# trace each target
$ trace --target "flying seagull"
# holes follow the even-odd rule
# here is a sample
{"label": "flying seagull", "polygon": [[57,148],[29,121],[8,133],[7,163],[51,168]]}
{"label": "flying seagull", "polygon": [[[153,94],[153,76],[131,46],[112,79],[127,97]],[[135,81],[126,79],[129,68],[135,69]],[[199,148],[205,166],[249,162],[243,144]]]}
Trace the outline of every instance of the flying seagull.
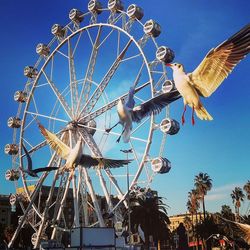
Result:
{"label": "flying seagull", "polygon": [[186,73],[182,64],[177,63],[165,64],[173,69],[173,78],[177,89],[183,97],[184,105],[184,110],[182,116],[182,125],[185,121],[184,117],[186,109],[186,105],[189,105],[192,109],[192,123],[194,126],[194,111],[200,120],[213,120],[212,116],[206,110],[200,100],[200,96],[204,97],[208,97],[215,91],[234,68],[250,51],[250,24],[248,24],[238,32],[215,48],[212,48],[199,65],[192,73]]}
{"label": "flying seagull", "polygon": [[21,170],[29,175],[29,176],[34,177],[40,177],[37,174],[37,173],[42,172],[48,172],[53,170],[57,170],[59,168],[55,167],[44,167],[42,168],[32,169],[32,160],[29,153],[28,152],[25,146],[22,143],[22,146],[24,150],[27,160],[28,166],[27,164],[27,169],[23,169]]}
{"label": "flying seagull", "polygon": [[125,103],[123,99],[119,99],[117,106],[117,112],[119,117],[119,121],[112,127],[105,130],[108,133],[115,127],[119,124],[121,124],[123,128],[122,132],[116,141],[119,143],[122,136],[124,143],[128,143],[132,129],[132,123],[135,122],[139,123],[144,118],[152,114],[157,114],[165,107],[172,102],[176,100],[181,97],[179,93],[176,89],[168,93],[164,93],[157,96],[135,107],[135,102],[134,98],[135,92],[135,87],[131,87],[129,91],[128,97]]}
{"label": "flying seagull", "polygon": [[65,170],[70,171],[74,170],[77,165],[80,165],[84,167],[89,168],[93,166],[98,166],[105,169],[108,168],[116,168],[121,167],[131,162],[133,160],[119,160],[96,157],[94,157],[82,153],[82,141],[78,140],[74,148],[71,149],[71,148],[62,141],[54,134],[46,129],[43,125],[39,123],[38,125],[40,129],[41,132],[45,138],[52,149],[55,150],[58,155],[62,158],[66,160],[65,166],[62,168]]}
{"label": "flying seagull", "polygon": [[232,229],[233,233],[244,240],[249,246],[250,244],[250,226],[249,224],[245,224],[228,220],[224,218],[222,218],[225,222],[229,224]]}

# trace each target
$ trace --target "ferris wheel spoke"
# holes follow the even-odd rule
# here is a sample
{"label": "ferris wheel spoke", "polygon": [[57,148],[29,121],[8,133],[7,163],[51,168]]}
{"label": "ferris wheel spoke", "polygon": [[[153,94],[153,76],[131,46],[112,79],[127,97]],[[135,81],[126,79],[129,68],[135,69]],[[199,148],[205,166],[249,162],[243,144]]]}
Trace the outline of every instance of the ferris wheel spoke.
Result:
{"label": "ferris wheel spoke", "polygon": [[[63,205],[66,199],[68,191],[70,186],[71,180],[70,176],[68,176],[65,188],[63,195],[63,196],[60,202],[60,206],[58,212],[57,211],[56,221],[59,221],[61,218],[63,210]],[[55,239],[56,233],[57,229],[56,231],[56,227],[54,227],[52,232],[51,239]]]}
{"label": "ferris wheel spoke", "polygon": [[[111,109],[115,106],[116,106],[119,100],[119,99],[123,99],[127,97],[128,95],[128,93],[125,94],[118,98],[113,101],[110,102],[97,110],[92,112],[85,116],[79,119],[79,121],[84,121],[85,123],[89,122],[89,121],[94,119],[99,116]],[[140,91],[142,89],[150,84],[150,81],[147,81],[147,82],[136,88],[135,91],[136,92]]]}
{"label": "ferris wheel spoke", "polygon": [[74,57],[73,55],[71,43],[69,39],[68,40],[68,54],[69,60],[68,58],[69,67],[70,81],[71,105],[72,114],[75,115],[76,106],[78,102],[78,94],[76,78],[76,72],[75,68]]}
{"label": "ferris wheel spoke", "polygon": [[166,75],[163,74],[158,80],[155,84],[154,87],[156,89],[158,89],[156,88],[160,86],[158,85],[162,85],[162,84],[166,79]]}
{"label": "ferris wheel spoke", "polygon": [[[45,207],[42,216],[43,214],[41,221],[40,220],[40,225],[37,233],[37,237],[34,248],[35,246],[35,249],[38,245],[39,244],[41,235],[44,230],[44,228],[48,219],[48,211],[51,207],[51,204],[54,191],[55,185],[58,179],[59,169],[55,171],[54,178],[49,192],[48,197],[45,203]],[[58,169],[60,167],[61,163],[61,159],[59,159],[57,165]],[[63,138],[63,135],[62,136]]]}
{"label": "ferris wheel spoke", "polygon": [[133,56],[128,57],[123,59],[122,62],[128,61],[139,57],[143,54],[139,53]]}
{"label": "ferris wheel spoke", "polygon": [[[84,141],[85,141],[87,145],[90,149],[93,154],[98,156],[98,155],[102,157],[101,153],[99,149],[92,136],[88,134],[85,130],[80,130],[79,133]],[[116,189],[119,195],[123,195],[123,194],[117,182],[113,176],[110,170],[108,169],[104,169],[105,172]],[[105,190],[105,193],[109,194],[108,193],[107,188],[105,183],[101,182],[101,184]],[[98,172],[98,176],[100,173],[100,175],[103,179],[101,172]],[[107,197],[106,199],[108,203],[109,198]],[[110,200],[108,204],[112,204]],[[113,211],[113,206],[112,209]]]}
{"label": "ferris wheel spoke", "polygon": [[[99,149],[97,145],[93,139],[93,137],[87,133],[86,132],[85,130],[82,130],[80,133],[85,142],[90,149],[93,154],[97,157],[103,158],[101,157],[103,157],[100,150]],[[106,185],[106,183],[100,170],[101,169],[96,169],[97,174],[99,177],[100,182],[106,199],[110,212],[113,208],[113,205],[107,188]]]}
{"label": "ferris wheel spoke", "polygon": [[82,36],[83,32],[81,31],[79,35],[73,50],[72,53],[73,58],[74,56],[76,51]]}
{"label": "ferris wheel spoke", "polygon": [[46,118],[52,120],[58,121],[61,122],[68,123],[68,121],[66,120],[54,117],[45,115],[39,113],[31,112],[26,110],[25,113],[29,114],[36,117],[41,117]]}
{"label": "ferris wheel spoke", "polygon": [[110,36],[114,31],[114,29],[110,29],[112,30],[106,35],[102,41],[97,47],[98,50]]}
{"label": "ferris wheel spoke", "polygon": [[58,89],[57,89],[55,85],[48,77],[46,73],[42,68],[41,70],[42,72],[48,82],[50,86],[60,103],[66,113],[71,120],[73,116],[72,113],[72,111],[69,106],[65,99],[64,98],[60,93]]}
{"label": "ferris wheel spoke", "polygon": [[59,50],[58,49],[57,53],[68,59],[69,59],[69,56]]}
{"label": "ferris wheel spoke", "polygon": [[130,139],[129,143],[132,149],[133,154],[135,159],[138,166],[139,168],[140,164],[140,163],[138,159],[137,152],[136,153],[135,148],[132,143]]}
{"label": "ferris wheel spoke", "polygon": [[85,103],[88,99],[88,98],[92,83],[92,78],[94,71],[97,57],[99,49],[100,37],[102,29],[102,26],[100,26],[96,37],[95,42],[92,47],[92,51],[90,57],[87,69],[82,87],[78,103],[76,113],[78,114],[80,107],[81,103],[83,103],[83,102],[82,98],[84,93],[84,99]]}
{"label": "ferris wheel spoke", "polygon": [[123,50],[116,59],[104,77],[101,81],[98,87],[94,92],[90,98],[80,112],[80,115],[88,113],[92,110],[102,94],[112,77],[118,68],[120,64],[120,63],[133,40],[131,39],[130,39],[127,44],[124,48]]}
{"label": "ferris wheel spoke", "polygon": [[139,129],[146,123],[150,120],[150,116],[148,117],[134,129],[131,133],[131,136],[133,134]]}

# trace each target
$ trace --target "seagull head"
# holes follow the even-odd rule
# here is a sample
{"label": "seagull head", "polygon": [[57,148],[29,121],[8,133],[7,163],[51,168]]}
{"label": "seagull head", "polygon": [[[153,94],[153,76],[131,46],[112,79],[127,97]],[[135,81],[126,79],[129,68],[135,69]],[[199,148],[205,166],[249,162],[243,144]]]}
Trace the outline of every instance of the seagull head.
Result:
{"label": "seagull head", "polygon": [[165,65],[171,68],[172,68],[173,72],[174,71],[184,72],[184,68],[182,64],[177,63],[173,63],[171,64],[167,64]]}

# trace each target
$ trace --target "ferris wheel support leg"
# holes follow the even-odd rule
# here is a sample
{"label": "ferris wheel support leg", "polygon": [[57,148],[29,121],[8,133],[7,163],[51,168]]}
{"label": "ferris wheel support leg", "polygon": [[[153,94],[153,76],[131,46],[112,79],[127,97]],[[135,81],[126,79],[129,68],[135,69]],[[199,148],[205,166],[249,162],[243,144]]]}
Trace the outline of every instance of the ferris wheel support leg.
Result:
{"label": "ferris wheel support leg", "polygon": [[[87,196],[86,188],[83,181],[83,169],[80,167],[78,168],[79,172],[78,185],[77,190],[78,192],[77,197],[79,198],[81,195],[82,209],[82,210],[80,209],[81,214],[84,215],[81,217],[84,217],[84,227],[89,226],[88,213]],[[79,208],[80,208],[81,208],[80,203],[80,199],[78,200]]]}
{"label": "ferris wheel support leg", "polygon": [[[47,216],[50,204],[53,196],[54,190],[55,185],[58,177],[58,173],[59,171],[58,169],[55,173],[52,185],[51,186],[50,192],[46,201],[45,210],[44,208],[43,216],[41,220],[41,223],[38,230],[37,234],[37,238],[36,242],[34,246],[34,248],[37,248],[40,241],[40,238],[44,229],[44,225],[46,224],[47,220]],[[58,168],[60,166],[61,160],[60,160],[58,164]]]}
{"label": "ferris wheel support leg", "polygon": [[[94,140],[92,136],[85,132],[87,131],[83,130],[82,130],[80,134],[85,142],[89,147],[93,154],[97,157],[103,157],[102,154]],[[101,171],[98,167],[96,170],[97,174],[99,177],[100,181],[105,197],[106,201],[108,205],[109,211],[113,210],[113,206],[108,190],[107,186]]]}
{"label": "ferris wheel support leg", "polygon": [[[64,203],[66,199],[70,184],[71,180],[71,176],[69,176],[67,181],[66,186],[63,197],[60,203],[60,207],[56,218],[56,221],[60,220],[61,216]],[[55,239],[56,233],[57,228],[55,227],[54,227],[52,232],[51,239]],[[70,175],[73,174],[72,172]]]}
{"label": "ferris wheel support leg", "polygon": [[74,219],[75,227],[79,227],[80,226],[79,219],[79,214],[78,199],[77,191],[76,186],[76,176],[77,175],[73,174],[72,181],[73,188],[73,192],[74,208],[74,214],[75,212]]}
{"label": "ferris wheel support leg", "polygon": [[83,172],[85,179],[86,184],[88,188],[92,201],[96,212],[100,227],[105,227],[105,225],[101,212],[96,196],[94,192],[94,190],[90,179],[88,175],[87,171],[83,166]]}
{"label": "ferris wheel support leg", "polygon": [[42,185],[43,181],[44,181],[48,174],[48,172],[47,172],[43,174],[43,175],[40,179],[38,185],[37,185],[35,190],[34,191],[29,204],[26,210],[25,211],[21,221],[20,222],[13,236],[8,245],[8,248],[11,248],[19,233],[29,212],[36,198],[40,191],[40,189]]}

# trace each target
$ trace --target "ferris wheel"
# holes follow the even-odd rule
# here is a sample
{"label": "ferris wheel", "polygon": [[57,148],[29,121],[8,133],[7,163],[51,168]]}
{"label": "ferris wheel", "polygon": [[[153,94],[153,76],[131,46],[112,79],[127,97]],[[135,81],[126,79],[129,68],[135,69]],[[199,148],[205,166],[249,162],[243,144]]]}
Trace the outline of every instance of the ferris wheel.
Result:
{"label": "ferris wheel", "polygon": [[[19,202],[24,215],[19,218],[19,224],[9,246],[14,242],[22,227],[28,224],[35,230],[31,241],[36,248],[40,241],[47,238],[60,240],[62,233],[69,231],[72,227],[87,226],[105,226],[105,216],[98,198],[104,197],[107,213],[113,216],[113,223],[124,220],[120,207],[128,207],[126,198],[129,192],[146,192],[153,180],[155,175],[167,173],[171,167],[170,161],[166,158],[164,148],[168,134],[176,134],[179,129],[179,123],[169,117],[169,105],[158,115],[153,114],[134,125],[128,144],[115,142],[122,128],[118,126],[108,134],[105,130],[118,121],[116,106],[120,99],[126,100],[130,86],[136,86],[135,100],[138,105],[158,95],[173,91],[174,85],[167,77],[165,63],[173,60],[174,54],[167,46],[158,46],[156,39],[161,33],[161,26],[152,19],[142,23],[144,12],[139,6],[132,4],[126,9],[120,0],[108,0],[107,7],[103,7],[99,1],[91,0],[88,4],[88,13],[73,8],[69,14],[70,21],[67,25],[54,24],[51,29],[52,37],[51,41],[38,44],[36,48],[38,59],[35,64],[24,68],[24,75],[28,78],[23,90],[17,90],[13,98],[18,104],[17,115],[8,119],[8,126],[13,129],[13,143],[5,145],[5,153],[12,155],[12,168],[6,172],[6,179],[13,182],[18,191],[9,198],[12,206]],[[134,158],[127,168],[107,169],[76,167],[73,178],[69,178],[69,173],[60,171],[65,162],[51,149],[37,127],[37,120],[66,144],[72,148],[80,138],[84,141],[83,152],[94,156],[121,159]],[[32,158],[34,168],[50,166],[59,168],[55,171],[42,173],[39,178],[30,177],[23,171],[27,165],[27,161],[21,145],[26,147]],[[72,197],[74,213],[73,223],[66,219],[68,210],[64,206],[70,195]],[[42,187],[47,186],[47,197],[42,205]],[[122,153],[125,148],[131,154],[127,155]],[[81,126],[77,125],[80,120]]]}

